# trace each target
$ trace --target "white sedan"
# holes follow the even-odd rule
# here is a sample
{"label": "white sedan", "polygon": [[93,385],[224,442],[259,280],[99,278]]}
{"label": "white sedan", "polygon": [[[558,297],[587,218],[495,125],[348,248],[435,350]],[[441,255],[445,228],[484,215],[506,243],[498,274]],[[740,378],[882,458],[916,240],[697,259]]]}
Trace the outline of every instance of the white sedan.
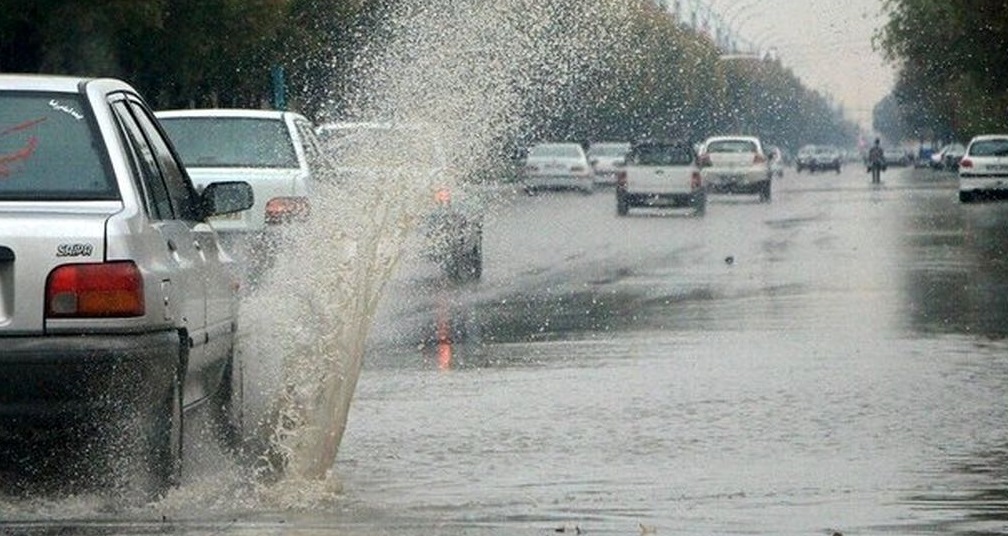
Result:
{"label": "white sedan", "polygon": [[959,164],[959,198],[961,202],[968,203],[981,198],[1008,195],[1008,134],[976,136],[971,140]]}
{"label": "white sedan", "polygon": [[583,148],[578,143],[540,143],[530,149],[524,165],[523,183],[525,190],[530,194],[540,190],[555,190],[572,189],[591,194],[594,186],[594,174]]}
{"label": "white sedan", "polygon": [[758,194],[761,201],[769,201],[771,197],[771,168],[761,142],[758,138],[750,136],[718,136],[709,138],[705,141],[699,158],[699,162],[704,181],[711,193]]}

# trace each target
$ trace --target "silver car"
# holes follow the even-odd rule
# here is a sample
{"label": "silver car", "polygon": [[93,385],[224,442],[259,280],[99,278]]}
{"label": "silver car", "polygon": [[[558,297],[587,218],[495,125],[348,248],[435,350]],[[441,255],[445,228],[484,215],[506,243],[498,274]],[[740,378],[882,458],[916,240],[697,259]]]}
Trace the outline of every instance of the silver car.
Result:
{"label": "silver car", "polygon": [[181,472],[184,411],[211,400],[224,428],[237,427],[240,390],[232,388],[232,373],[238,374],[232,351],[236,332],[236,290],[229,257],[222,252],[208,218],[247,209],[252,203],[252,189],[244,182],[209,184],[198,194],[157,121],[141,97],[128,85],[117,80],[0,74],[0,440],[16,441],[18,437],[61,436],[97,425],[98,444],[135,449],[133,459],[144,460],[136,484],[156,495],[178,481]]}

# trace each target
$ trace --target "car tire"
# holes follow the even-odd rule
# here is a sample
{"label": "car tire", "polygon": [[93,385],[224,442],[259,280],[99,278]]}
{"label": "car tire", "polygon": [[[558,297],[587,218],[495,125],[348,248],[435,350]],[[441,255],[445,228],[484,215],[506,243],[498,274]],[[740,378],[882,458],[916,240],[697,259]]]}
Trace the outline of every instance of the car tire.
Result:
{"label": "car tire", "polygon": [[975,202],[977,197],[976,192],[972,191],[959,191],[959,201],[964,204],[967,204]]}
{"label": "car tire", "polygon": [[160,401],[153,409],[149,418],[147,465],[150,485],[149,494],[153,497],[163,497],[168,490],[179,485],[181,479],[184,420],[183,402],[184,369],[181,358],[173,371],[170,385],[164,386]]}
{"label": "car tire", "polygon": [[235,454],[240,452],[244,442],[245,429],[244,414],[244,370],[234,353],[232,348],[217,391],[214,395],[212,406],[214,425],[220,441],[223,447]]}
{"label": "car tire", "polygon": [[694,215],[698,217],[703,217],[706,213],[707,202],[707,198],[705,194],[697,197],[694,201],[693,205],[694,211]]}
{"label": "car tire", "polygon": [[759,192],[759,200],[762,202],[770,202],[772,198],[772,180],[766,180],[763,184]]}

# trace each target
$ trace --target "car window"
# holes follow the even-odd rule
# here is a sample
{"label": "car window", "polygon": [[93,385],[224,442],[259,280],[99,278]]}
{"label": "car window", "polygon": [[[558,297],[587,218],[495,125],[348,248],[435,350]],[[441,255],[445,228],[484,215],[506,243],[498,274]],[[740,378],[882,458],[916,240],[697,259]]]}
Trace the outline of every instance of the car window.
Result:
{"label": "car window", "polygon": [[749,140],[715,140],[707,144],[707,152],[718,153],[750,153],[757,152],[757,148],[755,143]]}
{"label": "car window", "polygon": [[175,146],[184,164],[189,167],[299,168],[297,156],[286,124],[279,118],[217,117],[167,117],[159,120]]}
{"label": "car window", "polygon": [[177,218],[193,221],[200,219],[196,194],[180,164],[176,160],[169,144],[156,126],[156,121],[147,108],[135,100],[129,100],[128,105],[142,130],[145,137],[153,150]]}
{"label": "car window", "polygon": [[529,158],[536,158],[549,157],[560,158],[578,158],[582,156],[580,148],[574,145],[564,144],[558,145],[535,145],[529,152]]}
{"label": "car window", "polygon": [[122,131],[124,142],[129,150],[132,166],[144,191],[145,202],[148,213],[153,219],[173,219],[175,214],[172,204],[153,150],[143,135],[142,130],[129,110],[125,100],[121,99],[112,104],[112,109]]}
{"label": "car window", "polygon": [[690,148],[680,145],[656,145],[643,145],[634,147],[627,157],[628,164],[637,165],[674,166],[692,165],[695,159],[693,152]]}
{"label": "car window", "polygon": [[407,167],[435,168],[443,166],[443,152],[437,139],[419,128],[404,127],[402,128],[360,124],[325,129],[323,147],[327,154],[336,161],[336,165],[354,167]]}
{"label": "car window", "polygon": [[621,157],[627,154],[631,147],[624,145],[614,144],[612,145],[594,145],[590,147],[587,154],[590,156],[617,157]]}
{"label": "car window", "polygon": [[101,200],[119,199],[119,192],[109,165],[102,138],[90,117],[88,109],[79,95],[0,92],[0,200],[62,200],[66,199]]}
{"label": "car window", "polygon": [[969,151],[971,156],[981,156],[1004,157],[1008,156],[1008,138],[978,140],[971,145]]}

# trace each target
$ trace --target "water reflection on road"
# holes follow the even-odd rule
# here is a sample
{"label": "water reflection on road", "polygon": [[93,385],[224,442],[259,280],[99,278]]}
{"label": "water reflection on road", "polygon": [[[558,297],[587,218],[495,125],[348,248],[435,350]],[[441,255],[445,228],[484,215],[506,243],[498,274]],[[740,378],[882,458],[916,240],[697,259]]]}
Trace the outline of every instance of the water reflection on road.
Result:
{"label": "water reflection on road", "polygon": [[651,214],[618,220],[610,195],[509,198],[487,226],[485,279],[477,284],[453,285],[418,267],[402,275],[393,292],[412,296],[387,307],[378,325],[343,454],[348,488],[358,500],[447,525],[541,528],[575,525],[595,532],[630,533],[640,524],[675,532],[807,533],[834,529],[855,532],[893,531],[1002,532],[1008,527],[1005,410],[1008,389],[1006,271],[1003,254],[1008,205],[959,206],[950,176],[904,170],[889,174],[885,185],[873,189],[858,175],[785,177],[772,205],[741,198],[716,200],[705,219]]}

